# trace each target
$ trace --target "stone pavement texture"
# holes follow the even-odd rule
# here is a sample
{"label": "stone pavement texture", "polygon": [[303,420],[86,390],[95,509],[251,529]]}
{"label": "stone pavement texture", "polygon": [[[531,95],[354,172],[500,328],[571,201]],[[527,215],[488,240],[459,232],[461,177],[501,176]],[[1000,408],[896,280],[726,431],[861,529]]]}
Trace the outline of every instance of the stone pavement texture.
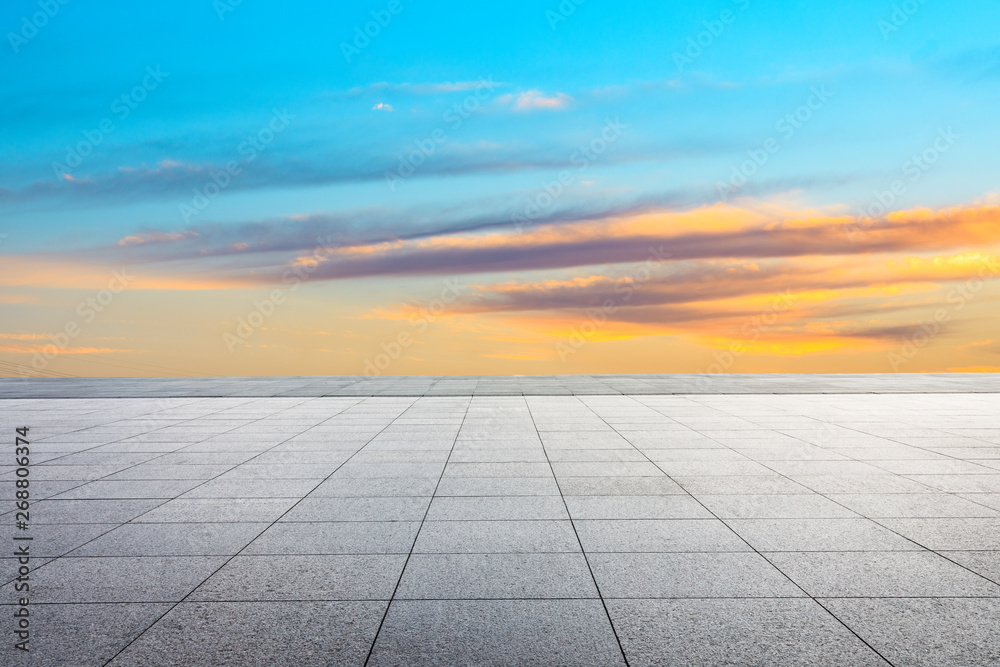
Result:
{"label": "stone pavement texture", "polygon": [[[914,377],[907,393],[870,393],[900,380],[873,376],[868,393],[860,393],[858,376],[839,380],[850,387],[831,393],[828,375],[806,390],[678,394],[591,392],[589,379],[543,380],[581,391],[558,395],[332,396],[180,396],[103,398],[112,381],[88,381],[95,390],[74,398],[8,398],[0,401],[4,438],[11,443],[0,462],[0,505],[4,540],[0,663],[13,666],[304,665],[1000,665],[1000,399],[994,375],[968,379]],[[15,601],[13,428],[31,428],[31,653],[12,649]],[[776,376],[771,385],[808,387],[808,377]],[[766,381],[742,377],[731,384],[740,390]],[[489,382],[529,385],[520,378],[488,378]],[[937,385],[937,394],[912,390]]]}
{"label": "stone pavement texture", "polygon": [[67,398],[90,397],[128,398],[147,397],[292,397],[549,395],[627,395],[877,393],[1000,393],[1000,374],[830,374],[822,375],[770,374],[717,375],[709,373],[697,375],[564,375],[542,376],[441,376],[178,378],[0,378],[0,398]]}

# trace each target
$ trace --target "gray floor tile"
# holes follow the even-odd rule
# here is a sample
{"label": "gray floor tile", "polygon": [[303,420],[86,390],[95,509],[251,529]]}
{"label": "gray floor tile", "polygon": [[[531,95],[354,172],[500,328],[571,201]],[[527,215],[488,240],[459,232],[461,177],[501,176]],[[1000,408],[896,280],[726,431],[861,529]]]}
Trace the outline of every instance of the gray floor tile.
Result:
{"label": "gray floor tile", "polygon": [[551,449],[547,451],[548,460],[554,463],[561,462],[642,462],[647,461],[646,455],[632,447],[619,449]]}
{"label": "gray floor tile", "polygon": [[289,523],[281,522],[270,527],[246,549],[246,554],[287,555],[370,554],[404,554],[409,552],[419,527],[419,522],[369,522]]}
{"label": "gray floor tile", "polygon": [[245,665],[257,667],[327,667],[331,664],[359,666],[363,664],[384,613],[387,602],[185,602],[176,607],[112,662],[107,667],[190,667],[194,665]]}
{"label": "gray floor tile", "polygon": [[941,555],[1000,585],[1000,551],[941,551]]}
{"label": "gray floor tile", "polygon": [[765,554],[780,570],[814,597],[1000,597],[1000,587],[932,552],[871,552],[775,553]]}
{"label": "gray floor tile", "polygon": [[666,474],[675,477],[710,476],[738,476],[769,475],[775,472],[768,467],[753,461],[684,461],[682,462],[662,462],[658,465]]}
{"label": "gray floor tile", "polygon": [[660,477],[664,475],[663,471],[654,464],[648,461],[621,461],[577,462],[565,461],[552,463],[552,468],[558,479],[580,477]]}
{"label": "gray floor tile", "polygon": [[135,480],[206,480],[220,475],[234,467],[228,464],[161,465],[157,463],[138,465],[107,476],[104,481]]}
{"label": "gray floor tile", "polygon": [[299,501],[292,510],[282,517],[281,521],[301,522],[362,521],[422,521],[430,502],[430,497],[412,496],[378,497],[313,497],[309,496]]}
{"label": "gray floor tile", "polygon": [[1000,663],[1000,626],[995,622],[1000,614],[1000,599],[843,599],[820,599],[821,603],[829,609],[852,630],[895,665],[916,665],[935,667],[994,665]]}
{"label": "gray floor tile", "polygon": [[687,495],[667,495],[658,496],[566,496],[566,503],[574,520],[589,519],[709,519],[714,517],[701,503]]}
{"label": "gray floor tile", "polygon": [[353,478],[349,479],[331,478],[318,485],[308,496],[313,497],[378,497],[401,496],[425,496],[430,497],[434,492],[437,482],[437,478],[393,478]]}
{"label": "gray floor tile", "polygon": [[456,446],[455,450],[449,458],[449,462],[454,464],[463,463],[547,463],[546,453],[541,446],[510,448],[496,446],[494,439],[485,441],[488,446],[472,448]]}
{"label": "gray floor tile", "polygon": [[688,492],[696,496],[705,495],[729,495],[810,494],[811,490],[785,477],[777,475],[755,475],[751,476],[679,476],[674,479]]}
{"label": "gray floor tile", "polygon": [[597,591],[583,555],[579,553],[533,554],[417,554],[411,556],[395,599],[510,599],[533,598],[597,598]]}
{"label": "gray floor tile", "polygon": [[567,496],[577,495],[586,496],[632,496],[676,494],[686,495],[685,491],[676,482],[665,476],[656,477],[560,477],[558,483],[563,494]]}
{"label": "gray floor tile", "polygon": [[[225,562],[225,557],[207,557],[197,556],[181,557],[159,556],[155,558],[123,557],[79,558],[75,557],[63,557],[49,563],[32,575],[30,600],[37,603],[177,602],[195,588]],[[1,589],[11,600],[16,596],[11,583]]]}
{"label": "gray floor tile", "polygon": [[847,507],[866,517],[877,518],[945,518],[978,517],[998,517],[1000,513],[987,507],[953,495],[938,493],[920,493],[918,494],[830,494],[830,499]]}
{"label": "gray floor tile", "polygon": [[490,496],[485,497],[435,497],[427,514],[428,521],[456,521],[525,520],[558,520],[569,519],[563,500],[557,496]]}
{"label": "gray floor tile", "polygon": [[152,523],[245,522],[268,523],[277,519],[297,501],[293,498],[178,498],[166,502],[135,519],[133,523]]}
{"label": "gray floor tile", "polygon": [[169,609],[170,604],[36,604],[31,609],[31,632],[30,651],[26,653],[14,650],[7,645],[0,649],[5,664],[14,667],[101,667],[132,641]]}
{"label": "gray floor tile", "polygon": [[[125,467],[120,465],[34,465],[31,472],[31,481],[87,481],[109,476]],[[7,481],[17,480],[14,469],[0,475],[0,480]]]}
{"label": "gray floor tile", "polygon": [[1000,550],[1000,519],[996,518],[898,519],[880,519],[880,523],[929,549],[936,550]]}
{"label": "gray floor tile", "polygon": [[762,551],[893,551],[921,550],[920,546],[867,519],[731,519],[726,522],[755,549]]}
{"label": "gray floor tile", "polygon": [[124,523],[144,514],[165,502],[163,499],[140,499],[92,500],[64,500],[50,499],[33,504],[31,511],[32,522],[37,525],[50,524],[98,523]]}
{"label": "gray floor tile", "polygon": [[318,480],[325,478],[335,471],[340,463],[259,464],[254,460],[234,468],[226,474],[225,479],[230,480],[244,479],[251,480]]}
{"label": "gray floor tile", "polygon": [[437,490],[437,496],[534,496],[559,495],[559,490],[554,477],[543,477],[485,478],[465,477],[443,478]]}
{"label": "gray floor tile", "polygon": [[880,475],[852,476],[828,475],[800,475],[792,477],[795,481],[815,492],[825,494],[882,494],[905,493],[934,493],[938,491],[932,487],[915,480],[889,474]]}
{"label": "gray floor tile", "polygon": [[370,664],[376,667],[390,666],[413,667],[424,665],[535,665],[547,667],[555,664],[603,667],[625,664],[603,607],[598,600],[494,600],[457,601],[396,601],[392,604],[373,652]]}
{"label": "gray floor tile", "polygon": [[156,480],[108,481],[98,480],[70,489],[53,497],[62,500],[89,499],[128,499],[173,498],[201,484],[203,480]]}
{"label": "gray floor tile", "polygon": [[948,475],[908,475],[909,479],[948,493],[1000,493],[1000,474],[987,474],[978,473],[974,474]]}
{"label": "gray floor tile", "polygon": [[162,524],[126,524],[73,551],[72,556],[207,556],[236,554],[267,527],[266,523],[166,523]]}
{"label": "gray floor tile", "polygon": [[714,518],[706,519],[640,520],[575,520],[575,525],[584,549],[587,553],[606,552],[695,552],[750,551],[750,547],[722,522]]}
{"label": "gray floor tile", "polygon": [[254,601],[287,600],[390,600],[406,560],[406,555],[358,555],[264,556],[250,555],[235,557],[203,584],[189,597],[189,601]]}
{"label": "gray floor tile", "polygon": [[321,479],[250,480],[220,477],[203,483],[184,494],[184,498],[300,498],[309,493],[320,484]]}
{"label": "gray floor tile", "polygon": [[444,467],[444,463],[367,463],[347,462],[337,470],[334,479],[373,478],[432,478],[436,480],[441,474]]}
{"label": "gray floor tile", "polygon": [[552,478],[552,470],[547,462],[475,463],[449,462],[444,472],[444,478],[468,477],[481,478],[507,478],[516,477],[529,478],[533,477]]}
{"label": "gray floor tile", "polygon": [[858,517],[856,513],[818,494],[800,495],[773,494],[769,495],[705,495],[698,494],[696,498],[717,516],[724,519],[755,518],[791,519],[800,518],[816,519],[831,518],[849,518]]}
{"label": "gray floor tile", "polygon": [[599,553],[587,555],[603,598],[685,598],[718,597],[804,597],[804,593],[760,555],[755,553],[668,553],[610,554]]}
{"label": "gray floor tile", "polygon": [[634,667],[668,665],[799,665],[886,666],[886,662],[815,602],[803,599],[751,599],[747,600],[608,600],[607,605],[630,665]]}
{"label": "gray floor tile", "polygon": [[53,525],[33,524],[28,531],[16,530],[12,523],[3,527],[0,532],[13,555],[14,537],[31,536],[30,552],[33,557],[56,557],[61,556],[117,528],[119,524],[94,523]]}
{"label": "gray floor tile", "polygon": [[580,546],[569,520],[563,521],[427,521],[421,530],[414,549],[414,553],[529,553],[580,552]]}

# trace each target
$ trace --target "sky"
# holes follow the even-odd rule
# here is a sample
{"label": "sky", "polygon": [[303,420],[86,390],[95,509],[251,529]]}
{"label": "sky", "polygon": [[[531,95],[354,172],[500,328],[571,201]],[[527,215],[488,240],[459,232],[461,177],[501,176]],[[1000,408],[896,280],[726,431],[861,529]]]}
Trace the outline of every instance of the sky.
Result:
{"label": "sky", "polygon": [[999,125],[995,118],[1000,98],[1000,5],[986,0],[702,1],[690,2],[578,0],[489,3],[389,0],[342,3],[193,0],[159,3],[14,0],[0,11],[0,376],[231,376],[1000,371],[1000,337],[996,326],[1000,257]]}

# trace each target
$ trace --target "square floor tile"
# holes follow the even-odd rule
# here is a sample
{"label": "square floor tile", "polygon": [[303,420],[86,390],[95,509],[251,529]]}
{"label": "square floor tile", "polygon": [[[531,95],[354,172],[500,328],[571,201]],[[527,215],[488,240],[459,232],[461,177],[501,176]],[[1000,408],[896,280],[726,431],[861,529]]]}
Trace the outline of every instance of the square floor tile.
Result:
{"label": "square floor tile", "polygon": [[418,554],[411,555],[395,599],[515,599],[538,598],[597,598],[597,591],[585,559],[581,553],[534,554]]}
{"label": "square floor tile", "polygon": [[267,527],[267,523],[165,523],[161,524],[127,524],[107,533],[72,552],[72,556],[198,556],[233,555],[240,551]]}
{"label": "square floor tile", "polygon": [[[49,563],[32,574],[30,600],[39,603],[67,603],[176,602],[192,591],[225,562],[225,557],[190,556],[186,557],[159,556],[155,558],[143,557],[63,557]],[[11,600],[16,596],[11,583],[1,588]]]}
{"label": "square floor tile", "polygon": [[860,519],[729,519],[726,523],[758,551],[889,551],[922,550],[919,545],[870,520]]}
{"label": "square floor tile", "polygon": [[616,598],[799,597],[806,595],[758,553],[730,553],[610,554],[598,553],[587,555],[601,594],[605,599]]}
{"label": "square floor tile", "polygon": [[414,553],[529,553],[580,552],[580,546],[570,521],[428,521],[422,527],[414,549]]}
{"label": "square floor tile", "polygon": [[1000,587],[935,553],[924,551],[920,552],[872,552],[776,553],[764,554],[772,563],[813,597],[1000,597]]}
{"label": "square floor tile", "polygon": [[667,665],[799,665],[888,666],[881,658],[814,601],[801,599],[751,599],[747,600],[608,600],[607,605],[630,665],[637,667]]}
{"label": "square floor tile", "polygon": [[497,600],[415,601],[397,600],[393,602],[374,648],[370,665],[377,666],[417,667],[424,665],[536,665],[540,667],[567,665],[606,667],[625,664],[604,608],[599,600]]}
{"label": "square floor tile", "polygon": [[107,667],[189,667],[193,665],[256,665],[272,667],[327,667],[331,664],[362,665],[384,614],[387,602],[186,602],[177,606],[110,663]]}
{"label": "square floor tile", "polygon": [[188,598],[192,601],[340,600],[390,600],[406,560],[406,555],[377,555],[265,556],[249,555],[235,557],[205,582]]}
{"label": "square floor tile", "polygon": [[750,547],[737,535],[721,521],[712,518],[708,519],[636,520],[576,520],[575,525],[584,549],[587,553],[608,552],[696,552],[751,551]]}
{"label": "square floor tile", "polygon": [[995,622],[1000,615],[1000,599],[862,599],[843,598],[820,600],[833,614],[894,665],[917,665],[935,667],[994,665],[1000,663],[1000,626]]}
{"label": "square floor tile", "polygon": [[280,522],[270,527],[246,549],[246,554],[289,555],[368,554],[404,554],[409,553],[420,524],[419,522],[314,522],[302,523]]}

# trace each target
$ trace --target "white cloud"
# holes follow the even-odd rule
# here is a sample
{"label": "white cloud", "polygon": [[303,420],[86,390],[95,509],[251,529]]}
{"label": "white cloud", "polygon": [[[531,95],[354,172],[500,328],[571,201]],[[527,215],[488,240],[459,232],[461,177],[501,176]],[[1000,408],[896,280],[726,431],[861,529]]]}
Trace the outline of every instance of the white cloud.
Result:
{"label": "white cloud", "polygon": [[572,97],[563,93],[546,94],[538,90],[531,90],[515,95],[509,94],[498,97],[498,103],[509,106],[516,111],[547,110],[559,110],[567,108],[574,101]]}

